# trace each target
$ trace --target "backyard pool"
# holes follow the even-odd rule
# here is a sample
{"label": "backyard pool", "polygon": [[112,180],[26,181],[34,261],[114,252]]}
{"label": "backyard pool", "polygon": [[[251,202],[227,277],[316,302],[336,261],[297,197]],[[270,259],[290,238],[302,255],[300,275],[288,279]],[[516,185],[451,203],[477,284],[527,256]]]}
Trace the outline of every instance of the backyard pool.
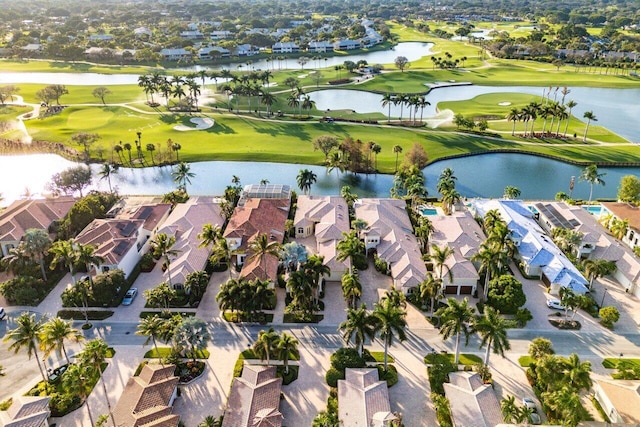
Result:
{"label": "backyard pool", "polygon": [[424,216],[435,216],[439,214],[437,209],[436,208],[424,207],[420,209],[421,214]]}
{"label": "backyard pool", "polygon": [[582,208],[586,210],[591,214],[597,217],[601,216],[606,210],[603,206],[599,205],[583,205]]}

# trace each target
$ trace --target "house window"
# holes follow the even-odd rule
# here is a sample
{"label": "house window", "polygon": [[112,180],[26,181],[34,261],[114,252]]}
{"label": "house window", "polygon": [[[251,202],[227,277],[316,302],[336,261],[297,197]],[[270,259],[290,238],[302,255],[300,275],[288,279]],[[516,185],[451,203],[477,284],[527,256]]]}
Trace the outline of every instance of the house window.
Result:
{"label": "house window", "polygon": [[237,259],[238,257],[238,265],[243,265],[245,260],[246,256],[245,254],[238,254]]}
{"label": "house window", "polygon": [[105,273],[109,271],[110,271],[110,267],[106,266],[103,266],[102,268],[102,272]]}
{"label": "house window", "polygon": [[299,226],[297,233],[301,235],[302,234],[304,234],[304,228],[300,227]]}

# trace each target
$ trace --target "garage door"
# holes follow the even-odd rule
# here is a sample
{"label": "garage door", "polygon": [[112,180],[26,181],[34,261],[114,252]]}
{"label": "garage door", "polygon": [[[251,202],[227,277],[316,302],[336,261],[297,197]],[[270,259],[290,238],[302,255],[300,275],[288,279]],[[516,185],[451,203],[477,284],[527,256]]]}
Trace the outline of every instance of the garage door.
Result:
{"label": "garage door", "polygon": [[457,295],[458,291],[458,286],[454,286],[448,285],[450,286],[446,286],[445,293],[449,295],[454,294],[452,295]]}
{"label": "garage door", "polygon": [[460,294],[468,295],[472,293],[472,286],[461,286],[460,289]]}

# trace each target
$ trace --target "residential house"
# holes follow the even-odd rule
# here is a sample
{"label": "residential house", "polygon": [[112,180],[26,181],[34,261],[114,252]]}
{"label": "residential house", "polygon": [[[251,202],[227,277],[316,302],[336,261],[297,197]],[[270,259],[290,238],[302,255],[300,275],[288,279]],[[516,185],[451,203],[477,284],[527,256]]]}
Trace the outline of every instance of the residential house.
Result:
{"label": "residential house", "polygon": [[233,33],[231,31],[221,30],[215,30],[210,33],[210,38],[213,40],[219,40],[231,38],[233,37]]}
{"label": "residential house", "polygon": [[50,414],[49,403],[51,397],[41,396],[17,396],[13,398],[13,402],[7,411],[0,411],[0,427],[47,427]]}
{"label": "residential house", "polygon": [[51,231],[52,225],[64,218],[75,203],[76,199],[71,196],[60,196],[62,197],[43,199],[26,199],[15,201],[4,210],[0,215],[0,258],[9,255],[9,251],[18,246],[25,232],[29,229],[40,229]]}
{"label": "residential house", "polygon": [[[534,209],[534,217],[537,217],[538,223],[550,236],[555,228],[573,229],[575,231],[582,233],[583,236],[579,245],[575,250],[574,254],[579,260],[588,257],[593,251],[600,237],[600,230],[594,227],[596,222],[594,218],[581,208],[571,209],[565,202],[540,202],[533,205]],[[584,212],[583,221],[579,220],[575,215],[579,212]],[[586,219],[589,224],[584,223]]]}
{"label": "residential house", "polygon": [[31,43],[24,46],[20,47],[21,50],[25,52],[31,53],[42,52],[42,45],[39,43]]}
{"label": "residential house", "polygon": [[333,46],[335,51],[344,51],[349,50],[360,49],[361,45],[360,41],[352,40],[348,39],[345,39],[334,42]]}
{"label": "residential house", "polygon": [[160,53],[164,60],[169,61],[177,61],[191,58],[192,55],[191,52],[183,48],[167,48],[161,50]]}
{"label": "residential house", "polygon": [[88,37],[88,40],[91,41],[110,41],[114,39],[114,37],[112,35],[108,34],[96,34]]}
{"label": "residential house", "polygon": [[255,48],[250,44],[240,44],[242,45],[238,45],[234,51],[234,55],[239,56],[252,56],[258,53],[259,53],[257,49],[253,49]]}
{"label": "residential house", "polygon": [[480,199],[474,201],[472,206],[478,215],[484,216],[488,210],[497,209],[509,229],[511,238],[517,248],[516,259],[522,262],[524,272],[530,276],[538,276],[550,289],[550,293],[557,294],[561,287],[569,288],[576,293],[583,294],[588,291],[588,283],[582,274],[555,244],[536,221],[536,214],[522,202],[515,200],[496,200]]}
{"label": "residential house", "polygon": [[259,235],[266,234],[271,242],[284,243],[285,228],[290,206],[290,199],[276,199],[250,198],[241,206],[236,207],[225,229],[224,236],[231,250],[235,252],[235,263],[242,268],[240,276],[248,280],[260,279],[270,281],[273,285],[277,280],[277,270],[279,261],[276,256],[266,255],[263,260],[258,257],[252,257],[253,253],[249,249],[250,245]]}
{"label": "residential house", "polygon": [[343,233],[348,233],[350,229],[348,207],[346,202],[341,196],[313,196],[299,195],[297,201],[297,206],[294,220],[295,238],[300,239],[305,239],[312,236],[315,243],[313,250],[319,255],[324,256],[324,264],[330,268],[331,272],[326,280],[333,281],[340,281],[342,276],[349,268],[351,260],[338,261],[337,243],[343,238]]}
{"label": "residential house", "polygon": [[178,203],[157,233],[166,233],[169,236],[175,236],[176,242],[172,248],[177,254],[171,261],[170,266],[164,273],[167,282],[170,274],[172,284],[176,287],[181,287],[189,273],[205,270],[211,248],[201,248],[198,236],[205,224],[222,226],[225,221],[221,214],[220,205],[207,197],[190,198],[186,203]]}
{"label": "residential house", "polygon": [[199,49],[198,54],[198,58],[204,60],[219,58],[228,58],[231,54],[229,50],[218,46],[209,46],[207,47],[203,47]]}
{"label": "residential house", "polygon": [[189,40],[201,40],[205,38],[203,33],[197,30],[192,30],[190,31],[183,31],[180,33],[180,37]]}
{"label": "residential house", "polygon": [[171,204],[157,204],[135,206],[124,210],[116,218],[98,219],[93,221],[75,238],[75,242],[84,245],[92,245],[96,247],[95,254],[104,258],[104,262],[96,267],[97,272],[104,272],[114,269],[121,269],[127,278],[145,252],[149,249],[149,240],[157,234],[159,227],[168,216],[171,208]]}
{"label": "residential house", "polygon": [[449,382],[444,384],[445,395],[449,401],[453,423],[453,427],[494,427],[502,422],[502,417],[499,402],[491,385],[484,384],[479,374],[470,372],[454,372],[449,374]]}
{"label": "residential house", "polygon": [[134,28],[133,32],[136,37],[146,36],[151,37],[153,33],[152,32],[149,28],[145,27],[139,27],[135,29]]}
{"label": "residential house", "polygon": [[[446,261],[444,268],[443,286],[446,294],[462,295],[475,294],[479,278],[478,267],[470,260],[478,251],[485,238],[483,231],[469,211],[457,211],[449,215],[430,216],[434,231],[430,235],[429,243],[441,248],[448,247],[452,249],[453,253]],[[439,272],[435,271],[434,275],[438,276]],[[447,272],[451,272],[451,280]]]}
{"label": "residential house", "polygon": [[242,190],[238,204],[240,206],[244,205],[245,201],[252,198],[269,199],[284,199],[291,200],[291,191],[290,186],[279,184],[253,184],[251,185],[246,185]]}
{"label": "residential house", "polygon": [[245,364],[241,377],[235,378],[232,385],[222,423],[222,427],[256,427],[261,426],[282,427],[283,415],[279,410],[282,382],[282,378],[276,376],[276,367]]}
{"label": "residential house", "polygon": [[353,427],[383,427],[390,426],[391,421],[398,419],[390,410],[388,389],[386,381],[379,381],[378,370],[374,368],[362,369],[346,368],[344,380],[338,380],[338,416],[341,425]]}
{"label": "residential house", "polygon": [[179,378],[174,375],[175,365],[164,366],[155,364],[145,364],[139,375],[129,379],[121,396],[113,410],[113,416],[117,427],[178,427],[180,416],[172,413],[172,405],[177,396],[177,386]]}
{"label": "residential house", "polygon": [[413,228],[406,209],[406,202],[400,199],[360,199],[355,202],[355,217],[366,221],[368,225],[361,233],[361,237],[364,241],[367,251],[375,249],[377,256],[384,260],[388,264],[395,287],[406,293],[412,292],[425,278],[427,271],[417,240],[413,233]]}
{"label": "residential house", "polygon": [[274,54],[277,53],[296,53],[300,51],[299,47],[296,43],[292,42],[276,42],[272,47],[272,51]]}
{"label": "residential house", "polygon": [[308,52],[318,53],[322,53],[331,52],[335,49],[332,43],[325,41],[313,41],[309,43]]}
{"label": "residential house", "polygon": [[614,203],[608,202],[602,204],[613,216],[619,220],[627,220],[629,224],[626,234],[621,240],[632,249],[640,246],[640,208],[628,203]]}
{"label": "residential house", "polygon": [[634,380],[597,380],[594,385],[594,395],[596,399],[609,419],[611,423],[630,423],[628,425],[640,425],[640,387],[640,381]]}

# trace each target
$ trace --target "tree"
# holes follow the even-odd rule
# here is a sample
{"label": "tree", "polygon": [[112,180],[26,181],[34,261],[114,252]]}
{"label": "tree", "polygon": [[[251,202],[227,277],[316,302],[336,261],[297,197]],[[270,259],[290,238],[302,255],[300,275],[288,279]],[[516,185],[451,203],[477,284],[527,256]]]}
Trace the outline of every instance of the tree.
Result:
{"label": "tree", "polygon": [[603,307],[599,310],[599,316],[601,319],[601,324],[609,329],[613,328],[613,324],[617,322],[620,318],[620,314],[617,308],[613,306],[609,306]]}
{"label": "tree", "polygon": [[605,186],[605,182],[602,178],[607,174],[605,173],[598,173],[598,169],[596,164],[591,164],[584,169],[579,177],[579,180],[588,182],[590,185],[589,203],[592,199],[593,188],[594,184]]}
{"label": "tree", "polygon": [[512,134],[510,135],[514,136],[515,134],[515,130],[516,122],[521,120],[521,113],[519,109],[515,107],[512,107],[510,111],[507,115],[506,117],[507,121],[512,121],[513,123],[512,130]]}
{"label": "tree", "polygon": [[305,195],[309,195],[311,187],[317,181],[317,177],[315,173],[308,169],[301,169],[298,174],[296,180],[297,178],[297,184],[300,189]]}
{"label": "tree", "polygon": [[33,313],[24,312],[15,319],[16,328],[8,331],[3,340],[4,342],[13,341],[8,349],[13,351],[17,354],[22,348],[26,348],[29,360],[34,355],[44,382],[48,381],[40,362],[40,358],[37,351],[40,346],[43,327],[43,319],[41,318],[36,320],[36,315]]}
{"label": "tree", "polygon": [[190,171],[190,165],[184,162],[180,162],[173,170],[171,174],[173,178],[175,183],[178,184],[178,190],[187,191],[187,184],[191,184],[191,178],[195,177],[195,173]]}
{"label": "tree", "polygon": [[394,145],[393,149],[393,153],[397,154],[396,155],[395,168],[395,173],[399,172],[398,171],[398,159],[400,152],[401,154],[403,150],[402,146],[398,145]]}
{"label": "tree", "polygon": [[267,360],[267,366],[271,365],[270,364],[270,359],[276,348],[277,342],[279,341],[279,337],[272,327],[267,331],[261,330],[258,335],[258,339],[254,342],[253,346],[253,350],[256,355],[262,360]]}
{"label": "tree", "polygon": [[445,340],[454,335],[456,336],[455,354],[454,363],[456,366],[459,362],[460,340],[460,335],[464,333],[465,339],[465,345],[468,344],[470,329],[469,327],[473,319],[474,313],[474,309],[468,305],[468,299],[465,297],[463,301],[459,302],[454,298],[448,298],[448,306],[440,308],[436,311],[435,315],[441,318],[441,324],[440,333]]}
{"label": "tree", "polygon": [[564,134],[565,138],[567,133],[567,132],[570,120],[571,120],[572,114],[572,110],[576,105],[577,107],[577,102],[573,101],[574,100],[570,100],[565,104],[568,109],[569,109],[568,114],[567,120],[565,125]]}
{"label": "tree", "polygon": [[382,98],[381,103],[382,101],[382,107],[388,106],[388,123],[390,123],[391,110],[391,106],[394,102],[394,100],[395,94],[385,93]]}
{"label": "tree", "polygon": [[73,240],[61,240],[54,242],[49,252],[53,254],[53,258],[50,264],[50,269],[53,270],[60,264],[62,264],[69,269],[73,283],[75,283],[74,270],[76,263],[76,253],[73,246]]}
{"label": "tree", "polygon": [[362,285],[359,279],[357,272],[355,270],[352,272],[345,272],[341,279],[341,286],[343,293],[344,297],[348,307],[355,309],[358,300],[362,294]]}
{"label": "tree", "polygon": [[47,281],[47,278],[44,263],[44,259],[52,244],[52,242],[47,231],[40,229],[32,229],[34,228],[26,230],[19,245],[24,252],[25,255],[39,264],[43,280]]}
{"label": "tree", "polygon": [[419,169],[423,169],[427,165],[428,161],[428,156],[423,146],[419,143],[415,142],[405,156],[405,163],[410,166],[415,166]]}
{"label": "tree", "polygon": [[172,301],[177,297],[177,293],[175,289],[166,282],[162,282],[154,288],[150,289],[144,291],[143,294],[146,299],[149,306],[157,307],[161,307],[167,310],[169,309]]}
{"label": "tree", "polygon": [[528,351],[529,354],[534,361],[538,361],[548,356],[555,354],[555,351],[553,350],[551,341],[549,339],[538,337],[531,341]]}
{"label": "tree", "polygon": [[523,290],[522,283],[513,276],[505,274],[490,280],[487,304],[505,314],[515,314],[519,308],[523,306],[526,302],[526,296]]}
{"label": "tree", "polygon": [[199,240],[198,248],[206,248],[213,247],[222,237],[222,230],[218,224],[214,225],[208,223],[203,225],[202,230],[197,236]]}
{"label": "tree", "polygon": [[173,340],[178,349],[188,349],[187,355],[191,355],[193,361],[196,361],[197,352],[206,348],[211,338],[207,328],[207,323],[200,319],[195,317],[188,317],[182,321],[182,323],[175,328]]}
{"label": "tree", "polygon": [[276,346],[276,351],[277,349],[279,359],[283,361],[283,363],[285,370],[285,374],[289,374],[289,366],[288,362],[291,357],[298,358],[299,354],[298,345],[299,343],[297,339],[284,331],[277,341]]}
{"label": "tree", "polygon": [[204,294],[208,285],[209,279],[209,274],[205,271],[197,270],[189,273],[187,275],[184,282],[184,288],[185,294],[190,296],[192,302],[200,300]]}
{"label": "tree", "polygon": [[118,168],[117,166],[113,166],[107,163],[103,163],[100,170],[98,173],[99,177],[100,175],[100,180],[102,180],[106,179],[108,183],[110,193],[114,193],[113,192],[111,181],[111,176],[118,173]]}
{"label": "tree", "polygon": [[619,239],[623,239],[627,233],[629,225],[629,221],[626,219],[621,220],[621,219],[614,218],[612,221],[610,221],[609,229],[613,236]]}
{"label": "tree", "polygon": [[154,156],[153,154],[156,149],[156,148],[155,144],[151,143],[147,143],[146,146],[146,151],[149,152],[152,162],[153,165],[155,165],[155,161]]}
{"label": "tree", "polygon": [[218,240],[212,249],[212,253],[210,259],[213,264],[218,264],[223,261],[227,264],[227,268],[229,272],[229,278],[231,279],[233,268],[231,265],[231,259],[233,255],[234,251],[229,245],[227,240],[223,238]]}
{"label": "tree", "polygon": [[406,311],[402,308],[392,303],[390,299],[387,299],[375,304],[373,315],[375,322],[374,328],[376,334],[384,343],[384,367],[385,373],[388,369],[388,354],[389,348],[393,343],[396,338],[401,342],[406,340],[406,335],[405,330],[407,326],[406,319]]}
{"label": "tree", "polygon": [[276,241],[270,241],[269,236],[265,233],[260,234],[249,243],[248,248],[250,254],[248,258],[249,260],[258,259],[263,271],[266,271],[265,263],[268,256],[277,258],[280,250],[280,244]]}
{"label": "tree", "polygon": [[178,143],[172,143],[170,147],[170,149],[176,153],[176,161],[179,162],[179,152],[181,149],[182,148],[180,144]]}
{"label": "tree", "polygon": [[100,99],[104,106],[105,104],[106,106],[105,97],[111,94],[112,93],[107,87],[101,86],[96,88],[92,91],[92,95],[96,98]]}
{"label": "tree", "polygon": [[419,291],[420,298],[424,301],[428,298],[430,301],[430,306],[431,316],[433,316],[436,301],[442,294],[442,280],[434,277],[431,273],[428,273],[426,279],[420,284]]}
{"label": "tree", "polygon": [[109,349],[107,343],[101,339],[94,339],[86,343],[83,351],[77,356],[81,364],[85,364],[92,367],[94,373],[102,383],[105,399],[107,403],[108,411],[114,426],[117,425],[114,418],[105,383],[102,377],[102,365],[104,364],[109,353]]}
{"label": "tree", "polygon": [[75,143],[83,147],[85,152],[85,155],[87,159],[90,157],[90,148],[97,140],[101,138],[98,134],[94,133],[80,132],[71,136],[71,140]]}
{"label": "tree", "polygon": [[314,151],[317,150],[321,151],[324,155],[326,161],[328,156],[331,151],[339,146],[339,141],[337,137],[330,135],[323,135],[316,137],[313,141],[313,145]]}
{"label": "tree", "polygon": [[620,183],[618,189],[617,197],[619,201],[624,202],[637,203],[640,199],[640,180],[637,176],[633,175],[626,175],[621,178]]}
{"label": "tree", "polygon": [[593,290],[593,282],[599,278],[611,274],[615,272],[617,268],[615,261],[610,261],[603,259],[585,259],[583,263],[584,270],[589,281],[589,288]]}
{"label": "tree", "polygon": [[105,261],[103,257],[95,254],[98,246],[90,245],[84,245],[76,243],[74,248],[75,252],[75,260],[78,265],[84,266],[88,274],[88,280],[91,286],[93,285],[93,281],[91,273],[91,265],[99,266],[101,264]]}
{"label": "tree", "polygon": [[306,262],[308,258],[308,253],[305,246],[296,242],[289,242],[280,247],[279,257],[281,261],[281,264],[287,272],[296,271],[301,264]]}
{"label": "tree", "polygon": [[490,353],[491,351],[504,357],[504,352],[510,349],[510,344],[507,336],[507,332],[510,326],[510,322],[501,317],[500,312],[488,305],[484,307],[484,313],[475,317],[472,327],[472,332],[480,334],[481,339],[480,348],[486,346],[486,350],[484,364],[488,366]]}
{"label": "tree", "polygon": [[87,400],[93,387],[91,380],[93,374],[91,366],[75,363],[68,365],[67,369],[62,377],[62,384],[63,388],[74,395],[77,395],[86,406],[91,426],[94,426],[93,418],[91,410]]}
{"label": "tree", "polygon": [[451,271],[446,262],[448,258],[454,254],[454,251],[451,247],[447,246],[440,247],[434,244],[431,247],[430,253],[428,257],[433,264],[435,269],[437,269],[438,273],[438,278],[442,281],[444,278],[445,269],[450,282],[454,281],[453,280],[453,276]]}
{"label": "tree", "polygon": [[66,321],[58,317],[54,317],[43,324],[41,336],[40,337],[41,347],[44,351],[44,357],[48,357],[54,350],[58,356],[64,355],[64,356],[69,366],[70,362],[64,343],[67,340],[78,342],[84,339],[84,337],[80,331],[72,327],[71,321]]}
{"label": "tree", "polygon": [[365,340],[368,338],[373,341],[376,332],[375,327],[376,318],[369,314],[366,308],[366,304],[363,303],[358,309],[347,308],[347,319],[339,325],[339,329],[343,334],[343,338],[348,345],[353,338],[353,340],[360,357],[362,357]]}
{"label": "tree", "polygon": [[516,199],[520,197],[521,193],[521,192],[518,187],[512,186],[507,186],[506,188],[505,186],[503,197],[506,199]]}
{"label": "tree", "polygon": [[590,124],[593,120],[596,123],[597,119],[595,115],[592,111],[588,111],[584,113],[583,117],[587,120],[587,124],[585,128],[585,132],[583,138],[583,142],[586,142],[586,140]]}
{"label": "tree", "polygon": [[158,233],[155,237],[151,242],[151,247],[153,251],[153,255],[158,259],[164,256],[169,285],[172,285],[171,278],[171,272],[170,267],[171,261],[171,257],[175,257],[178,253],[178,251],[173,249],[172,248],[176,241],[175,236],[169,236],[165,233]]}
{"label": "tree", "polygon": [[[145,347],[149,342],[153,342],[153,345],[158,356],[160,355],[157,345],[157,340],[162,334],[165,324],[164,326],[165,321],[156,314],[156,315],[146,317],[142,318],[135,333],[138,335],[146,336],[147,338],[143,344]],[[160,356],[160,362],[164,368],[164,365]]]}
{"label": "tree", "polygon": [[83,190],[91,184],[92,178],[91,168],[83,166],[74,166],[76,167],[71,167],[59,173],[53,174],[50,186],[54,192],[61,192],[65,194],[71,194],[78,192],[82,198],[83,196]]}
{"label": "tree", "polygon": [[395,66],[402,71],[403,73],[406,68],[409,68],[410,64],[408,59],[404,56],[399,56],[395,58],[394,62]]}
{"label": "tree", "polygon": [[365,245],[360,239],[356,231],[352,230],[348,233],[342,232],[343,238],[337,244],[337,249],[338,253],[337,260],[342,262],[349,258],[350,261],[349,272],[353,273],[354,262],[360,257],[364,257]]}

